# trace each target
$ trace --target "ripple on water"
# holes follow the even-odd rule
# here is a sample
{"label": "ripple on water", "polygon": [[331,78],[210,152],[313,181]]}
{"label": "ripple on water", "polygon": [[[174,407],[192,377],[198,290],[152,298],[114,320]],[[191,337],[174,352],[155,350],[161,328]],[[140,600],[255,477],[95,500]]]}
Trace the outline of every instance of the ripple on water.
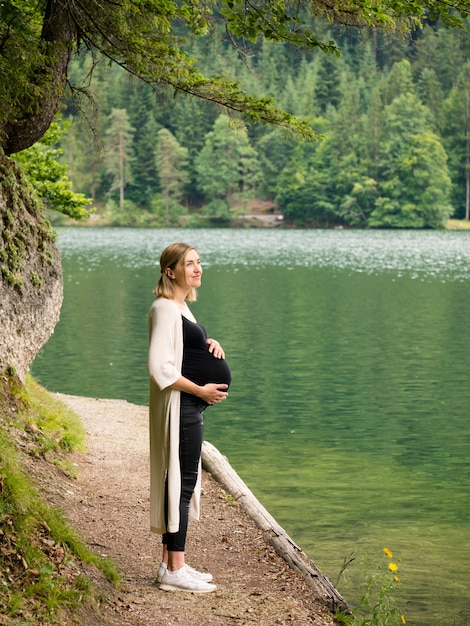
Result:
{"label": "ripple on water", "polygon": [[229,229],[153,229],[106,228],[93,229],[59,228],[59,245],[64,256],[76,255],[79,265],[83,271],[97,266],[103,257],[132,268],[158,266],[158,257],[163,247],[176,240],[188,241],[198,247],[205,265],[254,268],[274,265],[286,267],[329,267],[344,271],[374,274],[386,272],[394,273],[397,278],[405,274],[416,279],[467,280],[470,275],[470,233],[445,231],[383,231],[295,230],[260,229],[247,230]]}

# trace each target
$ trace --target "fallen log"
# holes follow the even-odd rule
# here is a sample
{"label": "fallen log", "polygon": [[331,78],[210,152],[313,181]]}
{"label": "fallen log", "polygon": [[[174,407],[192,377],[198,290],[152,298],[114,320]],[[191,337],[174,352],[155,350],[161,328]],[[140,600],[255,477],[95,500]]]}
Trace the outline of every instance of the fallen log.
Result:
{"label": "fallen log", "polygon": [[323,603],[333,612],[338,608],[343,611],[348,611],[348,605],[327,577],[323,575],[317,567],[261,504],[232,467],[227,458],[223,456],[217,448],[205,440],[202,449],[202,463],[204,468],[240,506],[262,531],[267,541],[286,562],[291,567],[299,573],[306,582],[312,588],[316,598]]}

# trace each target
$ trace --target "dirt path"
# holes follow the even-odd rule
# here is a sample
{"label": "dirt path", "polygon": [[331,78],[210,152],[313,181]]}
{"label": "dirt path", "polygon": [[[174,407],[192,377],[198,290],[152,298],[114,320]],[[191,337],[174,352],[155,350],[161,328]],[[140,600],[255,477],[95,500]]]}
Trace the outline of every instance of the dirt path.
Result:
{"label": "dirt path", "polygon": [[211,572],[218,587],[214,593],[201,595],[160,591],[154,577],[160,561],[160,538],[149,531],[148,506],[148,427],[147,408],[116,400],[103,400],[54,394],[81,417],[87,433],[87,452],[74,458],[78,468],[78,478],[54,486],[54,499],[74,524],[81,537],[96,551],[110,557],[118,564],[123,581],[104,612],[103,624],[130,626],[168,626],[257,625],[270,626],[287,624],[325,626],[333,623],[328,611],[312,598],[310,589],[298,574],[291,570],[265,541],[259,529],[237,506],[233,506],[218,484],[204,472],[201,521],[190,524],[187,562],[195,567]]}

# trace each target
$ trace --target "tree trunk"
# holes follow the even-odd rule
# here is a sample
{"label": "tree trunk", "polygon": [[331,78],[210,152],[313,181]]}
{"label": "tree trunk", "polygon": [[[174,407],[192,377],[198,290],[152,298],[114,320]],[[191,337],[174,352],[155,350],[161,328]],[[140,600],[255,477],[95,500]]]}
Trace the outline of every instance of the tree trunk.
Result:
{"label": "tree trunk", "polygon": [[470,217],[470,91],[467,87],[466,94],[466,118],[465,122],[466,126],[465,132],[466,140],[465,151],[466,149],[465,175],[466,181],[466,191],[465,214],[465,220],[469,221]]}
{"label": "tree trunk", "polygon": [[347,604],[329,580],[319,570],[315,565],[260,503],[231,466],[226,458],[209,442],[203,441],[202,460],[204,468],[209,472],[234,499],[263,532],[266,538],[280,556],[284,558],[288,565],[300,573],[303,578],[312,588],[316,598],[327,606],[332,612],[337,608],[348,611]]}
{"label": "tree trunk", "polygon": [[119,132],[119,179],[120,201],[120,210],[122,214],[124,210],[124,188],[125,184],[124,179],[124,155],[123,136],[123,132]]}
{"label": "tree trunk", "polygon": [[169,196],[168,185],[165,189],[164,195],[165,199],[165,226],[169,226],[170,224],[169,200]]}
{"label": "tree trunk", "polygon": [[42,137],[49,127],[59,109],[62,100],[67,78],[67,69],[71,53],[72,45],[76,38],[76,27],[69,11],[70,3],[66,0],[48,0],[42,29],[43,57],[44,63],[35,69],[35,82],[38,88],[38,94],[34,108],[27,99],[22,107],[23,102],[18,104],[19,110],[14,119],[8,120],[2,128],[3,141],[2,146],[5,154],[9,155],[30,147]]}

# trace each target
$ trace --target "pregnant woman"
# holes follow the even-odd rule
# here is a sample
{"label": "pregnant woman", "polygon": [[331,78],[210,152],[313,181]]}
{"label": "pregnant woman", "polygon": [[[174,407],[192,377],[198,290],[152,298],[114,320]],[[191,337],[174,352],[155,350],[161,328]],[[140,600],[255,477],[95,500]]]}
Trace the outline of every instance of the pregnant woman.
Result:
{"label": "pregnant woman", "polygon": [[157,577],[162,590],[207,593],[216,589],[210,574],[197,571],[185,563],[185,547],[189,514],[198,520],[201,476],[201,449],[203,438],[203,412],[206,407],[221,402],[227,398],[231,375],[223,350],[218,342],[207,337],[204,327],[197,323],[186,302],[196,301],[196,289],[201,285],[202,269],[200,259],[196,249],[184,243],[173,243],[165,249],[160,258],[161,276],[155,291],[157,297],[151,308],[149,316],[149,344],[148,367],[150,382],[150,515],[151,531],[162,534],[163,554]]}

